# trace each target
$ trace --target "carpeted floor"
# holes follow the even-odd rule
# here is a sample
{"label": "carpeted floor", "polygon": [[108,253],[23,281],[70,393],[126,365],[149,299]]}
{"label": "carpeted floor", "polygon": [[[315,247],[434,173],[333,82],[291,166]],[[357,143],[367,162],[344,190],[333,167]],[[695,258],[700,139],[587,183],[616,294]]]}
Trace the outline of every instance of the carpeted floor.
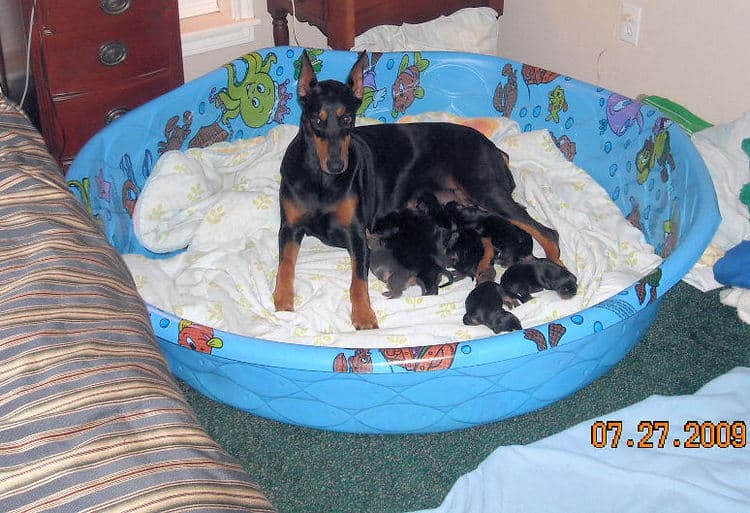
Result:
{"label": "carpeted floor", "polygon": [[[750,326],[739,321],[735,310],[720,304],[717,291],[703,293],[681,282],[665,296],[657,319],[645,337],[628,356],[607,375],[574,395],[539,411],[514,419],[461,431],[430,435],[388,436],[352,435],[319,431],[282,424],[253,416],[207,399],[181,383],[182,388],[208,432],[250,472],[281,513],[397,513],[437,506],[458,477],[474,468],[499,445],[525,444],[550,435],[589,418],[601,416],[655,394],[671,395],[692,393],[707,381],[737,366],[750,366]],[[539,475],[540,485],[555,476]]]}

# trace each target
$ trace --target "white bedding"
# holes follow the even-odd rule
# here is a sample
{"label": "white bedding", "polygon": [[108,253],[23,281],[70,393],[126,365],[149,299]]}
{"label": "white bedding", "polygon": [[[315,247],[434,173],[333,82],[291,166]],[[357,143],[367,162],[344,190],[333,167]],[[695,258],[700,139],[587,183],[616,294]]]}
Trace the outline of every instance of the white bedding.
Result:
{"label": "white bedding", "polygon": [[[381,329],[356,332],[351,324],[349,299],[350,263],[346,250],[327,247],[312,237],[305,237],[297,266],[295,312],[274,312],[272,295],[278,258],[278,189],[280,160],[297,127],[282,125],[272,129],[266,137],[214,145],[208,148],[166,152],[159,160],[141,192],[134,214],[135,233],[143,245],[155,253],[188,248],[171,258],[150,259],[133,253],[124,257],[146,302],[198,323],[249,336],[296,343],[348,347],[420,346],[489,336],[493,333],[484,326],[463,326],[464,300],[474,284],[468,278],[441,289],[438,296],[419,296],[419,288],[411,287],[400,299],[383,298],[384,285],[370,275],[371,298]],[[512,310],[525,328],[562,317],[602,301],[635,282],[658,265],[661,261],[639,231],[629,224],[604,191],[587,173],[566,160],[545,130],[521,133],[516,123],[505,118],[460,119],[446,115],[431,114],[418,119],[470,122],[509,154],[517,188],[514,195],[536,219],[559,230],[562,259],[579,280],[579,293],[572,299],[562,300],[553,292],[542,292],[533,300]],[[535,245],[535,254],[543,255]]]}
{"label": "white bedding", "polygon": [[[525,446],[500,446],[473,471],[459,478],[440,506],[420,513],[493,513],[506,512],[547,513],[553,511],[587,513],[659,512],[664,513],[709,512],[738,513],[750,511],[750,450],[746,447],[747,427],[750,423],[750,368],[738,367],[705,385],[693,395],[677,396],[652,396],[627,408],[583,422],[562,432]],[[596,421],[615,421],[621,423],[622,431],[616,448],[612,448],[614,430],[609,432],[605,447],[599,448],[592,446],[592,427]],[[647,433],[646,426],[639,430],[640,422],[658,421],[668,422],[668,430],[660,423],[649,440],[654,444],[651,448],[637,446]],[[704,438],[695,440],[700,446],[693,448],[683,446],[697,431],[693,426],[707,422]],[[726,425],[722,421],[744,436],[728,444]],[[658,447],[661,434],[669,432],[663,448]],[[600,430],[595,443],[601,446]],[[718,432],[721,438],[712,438],[712,432]]]}
{"label": "white bedding", "polygon": [[378,25],[355,37],[352,51],[386,52],[393,51],[453,51],[470,52],[488,55],[498,55],[499,25],[497,12],[489,7],[470,8],[459,9],[453,14],[416,24],[405,23],[400,25]]}
{"label": "white bedding", "polygon": [[[750,136],[750,111],[739,118],[731,122],[710,127],[693,134],[692,140],[704,161],[713,181],[716,193],[722,220],[710,244],[699,260],[683,280],[703,291],[707,291],[722,287],[714,278],[713,265],[730,250],[744,240],[750,240],[750,210],[741,202],[739,197],[742,187],[750,182],[750,161],[741,147],[742,140]],[[723,304],[736,308],[739,318],[744,322],[750,324],[750,290],[739,287],[727,287],[720,291],[720,299]]]}
{"label": "white bedding", "polygon": [[[692,135],[692,141],[703,159],[713,181],[722,220],[711,242],[693,268],[686,275],[683,280],[702,291],[709,291],[723,286],[713,278],[713,265],[729,250],[744,240],[750,240],[750,211],[739,199],[740,191],[745,184],[750,183],[750,163],[748,157],[741,148],[741,143],[744,138],[750,137],[750,111],[741,117],[731,122],[707,128]],[[750,311],[744,311],[744,317],[750,317]],[[736,288],[738,294],[742,295],[741,289]],[[750,295],[745,300],[750,300]]]}

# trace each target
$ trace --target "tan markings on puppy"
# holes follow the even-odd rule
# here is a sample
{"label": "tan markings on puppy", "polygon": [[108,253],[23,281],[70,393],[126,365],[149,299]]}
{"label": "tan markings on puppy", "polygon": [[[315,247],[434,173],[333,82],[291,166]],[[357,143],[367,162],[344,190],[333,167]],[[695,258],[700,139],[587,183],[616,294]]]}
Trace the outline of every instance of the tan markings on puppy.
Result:
{"label": "tan markings on puppy", "polygon": [[378,329],[377,317],[371,307],[367,280],[363,280],[357,276],[357,263],[356,259],[352,258],[352,277],[350,289],[350,298],[352,306],[351,320],[356,330],[367,329]]}
{"label": "tan markings on puppy", "polygon": [[293,242],[289,242],[283,247],[276,280],[276,285],[273,294],[274,303],[276,311],[294,311],[294,283],[296,263],[299,252],[299,244]]}
{"label": "tan markings on puppy", "polygon": [[336,115],[339,117],[343,116],[346,111],[344,107],[343,106],[339,106],[336,110]]}
{"label": "tan markings on puppy", "polygon": [[554,241],[546,237],[533,227],[520,221],[509,218],[507,220],[530,235],[539,242],[543,249],[547,258],[562,267],[566,268],[560,259],[560,252],[559,245]]}
{"label": "tan markings on puppy", "polygon": [[358,198],[355,194],[344,199],[334,206],[334,212],[337,222],[344,227],[348,227],[352,222],[357,212]]}
{"label": "tan markings on puppy", "polygon": [[307,214],[307,211],[288,199],[283,199],[281,203],[286,219],[290,224],[296,224],[300,222],[303,217]]}

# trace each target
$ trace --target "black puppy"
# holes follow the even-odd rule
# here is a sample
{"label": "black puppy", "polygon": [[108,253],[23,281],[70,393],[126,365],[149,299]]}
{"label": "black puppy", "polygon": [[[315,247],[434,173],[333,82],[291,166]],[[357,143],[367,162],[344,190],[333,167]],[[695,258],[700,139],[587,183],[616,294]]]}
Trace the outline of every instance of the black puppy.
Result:
{"label": "black puppy", "polygon": [[420,212],[406,208],[386,215],[376,220],[372,232],[373,236],[380,239],[380,248],[391,252],[394,259],[398,265],[414,275],[417,283],[421,286],[424,295],[437,295],[442,277],[446,277],[449,283],[453,283],[453,275],[447,268],[443,237],[445,237],[444,230],[437,225],[432,217]]}
{"label": "black puppy", "polygon": [[[433,220],[438,228],[437,241],[438,250],[442,250],[445,258],[446,265],[452,269],[454,280],[462,279],[467,276],[480,282],[495,279],[495,270],[492,264],[494,260],[494,251],[489,252],[490,261],[483,272],[479,272],[479,268],[488,256],[487,250],[480,234],[474,227],[468,227],[460,224],[461,219],[452,212],[447,206],[443,206],[434,193],[424,192],[417,197],[415,208],[422,212]],[[455,200],[450,200],[448,204],[458,205]],[[448,197],[456,197],[454,193]],[[454,210],[460,207],[454,206]]]}
{"label": "black puppy", "polygon": [[[457,236],[452,244],[448,248],[448,252],[450,265],[455,271],[453,276],[457,279],[461,279],[469,275],[474,280],[479,264],[484,256],[484,246],[479,233],[475,230],[461,227],[457,231]],[[494,267],[490,266],[486,273],[494,273]],[[494,275],[487,275],[486,279],[494,279]],[[478,277],[478,281],[484,281]]]}
{"label": "black puppy", "polygon": [[466,312],[463,318],[464,325],[485,325],[495,333],[519,330],[523,327],[517,317],[503,308],[503,304],[507,294],[498,283],[491,281],[486,281],[479,284],[470,292],[465,301]]}
{"label": "black puppy", "polygon": [[[454,233],[457,228],[455,221],[434,193],[427,191],[422,191],[416,198],[414,208],[418,211],[430,217],[440,229],[444,231],[443,235],[445,239],[442,241],[444,245],[449,245],[448,239]],[[446,193],[452,197],[456,195],[451,193]]]}
{"label": "black puppy", "polygon": [[509,267],[501,276],[500,284],[508,295],[521,303],[525,303],[531,299],[531,294],[545,289],[555,291],[562,299],[569,299],[577,293],[577,279],[570,271],[546,258],[530,258]]}
{"label": "black puppy", "polygon": [[381,237],[367,232],[368,247],[370,248],[370,269],[377,278],[386,284],[387,288],[383,295],[388,298],[397,298],[401,296],[406,288],[415,285],[419,285],[424,295],[425,286],[417,277],[415,272],[403,266],[394,255],[392,250],[385,247]]}
{"label": "black puppy", "polygon": [[507,267],[531,255],[533,247],[533,241],[530,235],[501,217],[473,205],[462,205],[454,201],[446,204],[445,208],[449,216],[462,228],[475,230],[480,236],[490,238],[495,251],[495,259],[502,267]]}

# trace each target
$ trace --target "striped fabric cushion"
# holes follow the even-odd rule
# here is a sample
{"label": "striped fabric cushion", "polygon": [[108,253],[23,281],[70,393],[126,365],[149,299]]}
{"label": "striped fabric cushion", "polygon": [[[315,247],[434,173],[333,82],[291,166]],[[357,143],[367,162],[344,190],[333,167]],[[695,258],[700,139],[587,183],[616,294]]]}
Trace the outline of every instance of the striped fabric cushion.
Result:
{"label": "striped fabric cushion", "polygon": [[238,511],[267,512],[275,510],[244,471],[204,432],[176,386],[152,333],[145,308],[121,259],[70,192],[38,133],[15,106],[0,96],[0,512],[155,512]]}

